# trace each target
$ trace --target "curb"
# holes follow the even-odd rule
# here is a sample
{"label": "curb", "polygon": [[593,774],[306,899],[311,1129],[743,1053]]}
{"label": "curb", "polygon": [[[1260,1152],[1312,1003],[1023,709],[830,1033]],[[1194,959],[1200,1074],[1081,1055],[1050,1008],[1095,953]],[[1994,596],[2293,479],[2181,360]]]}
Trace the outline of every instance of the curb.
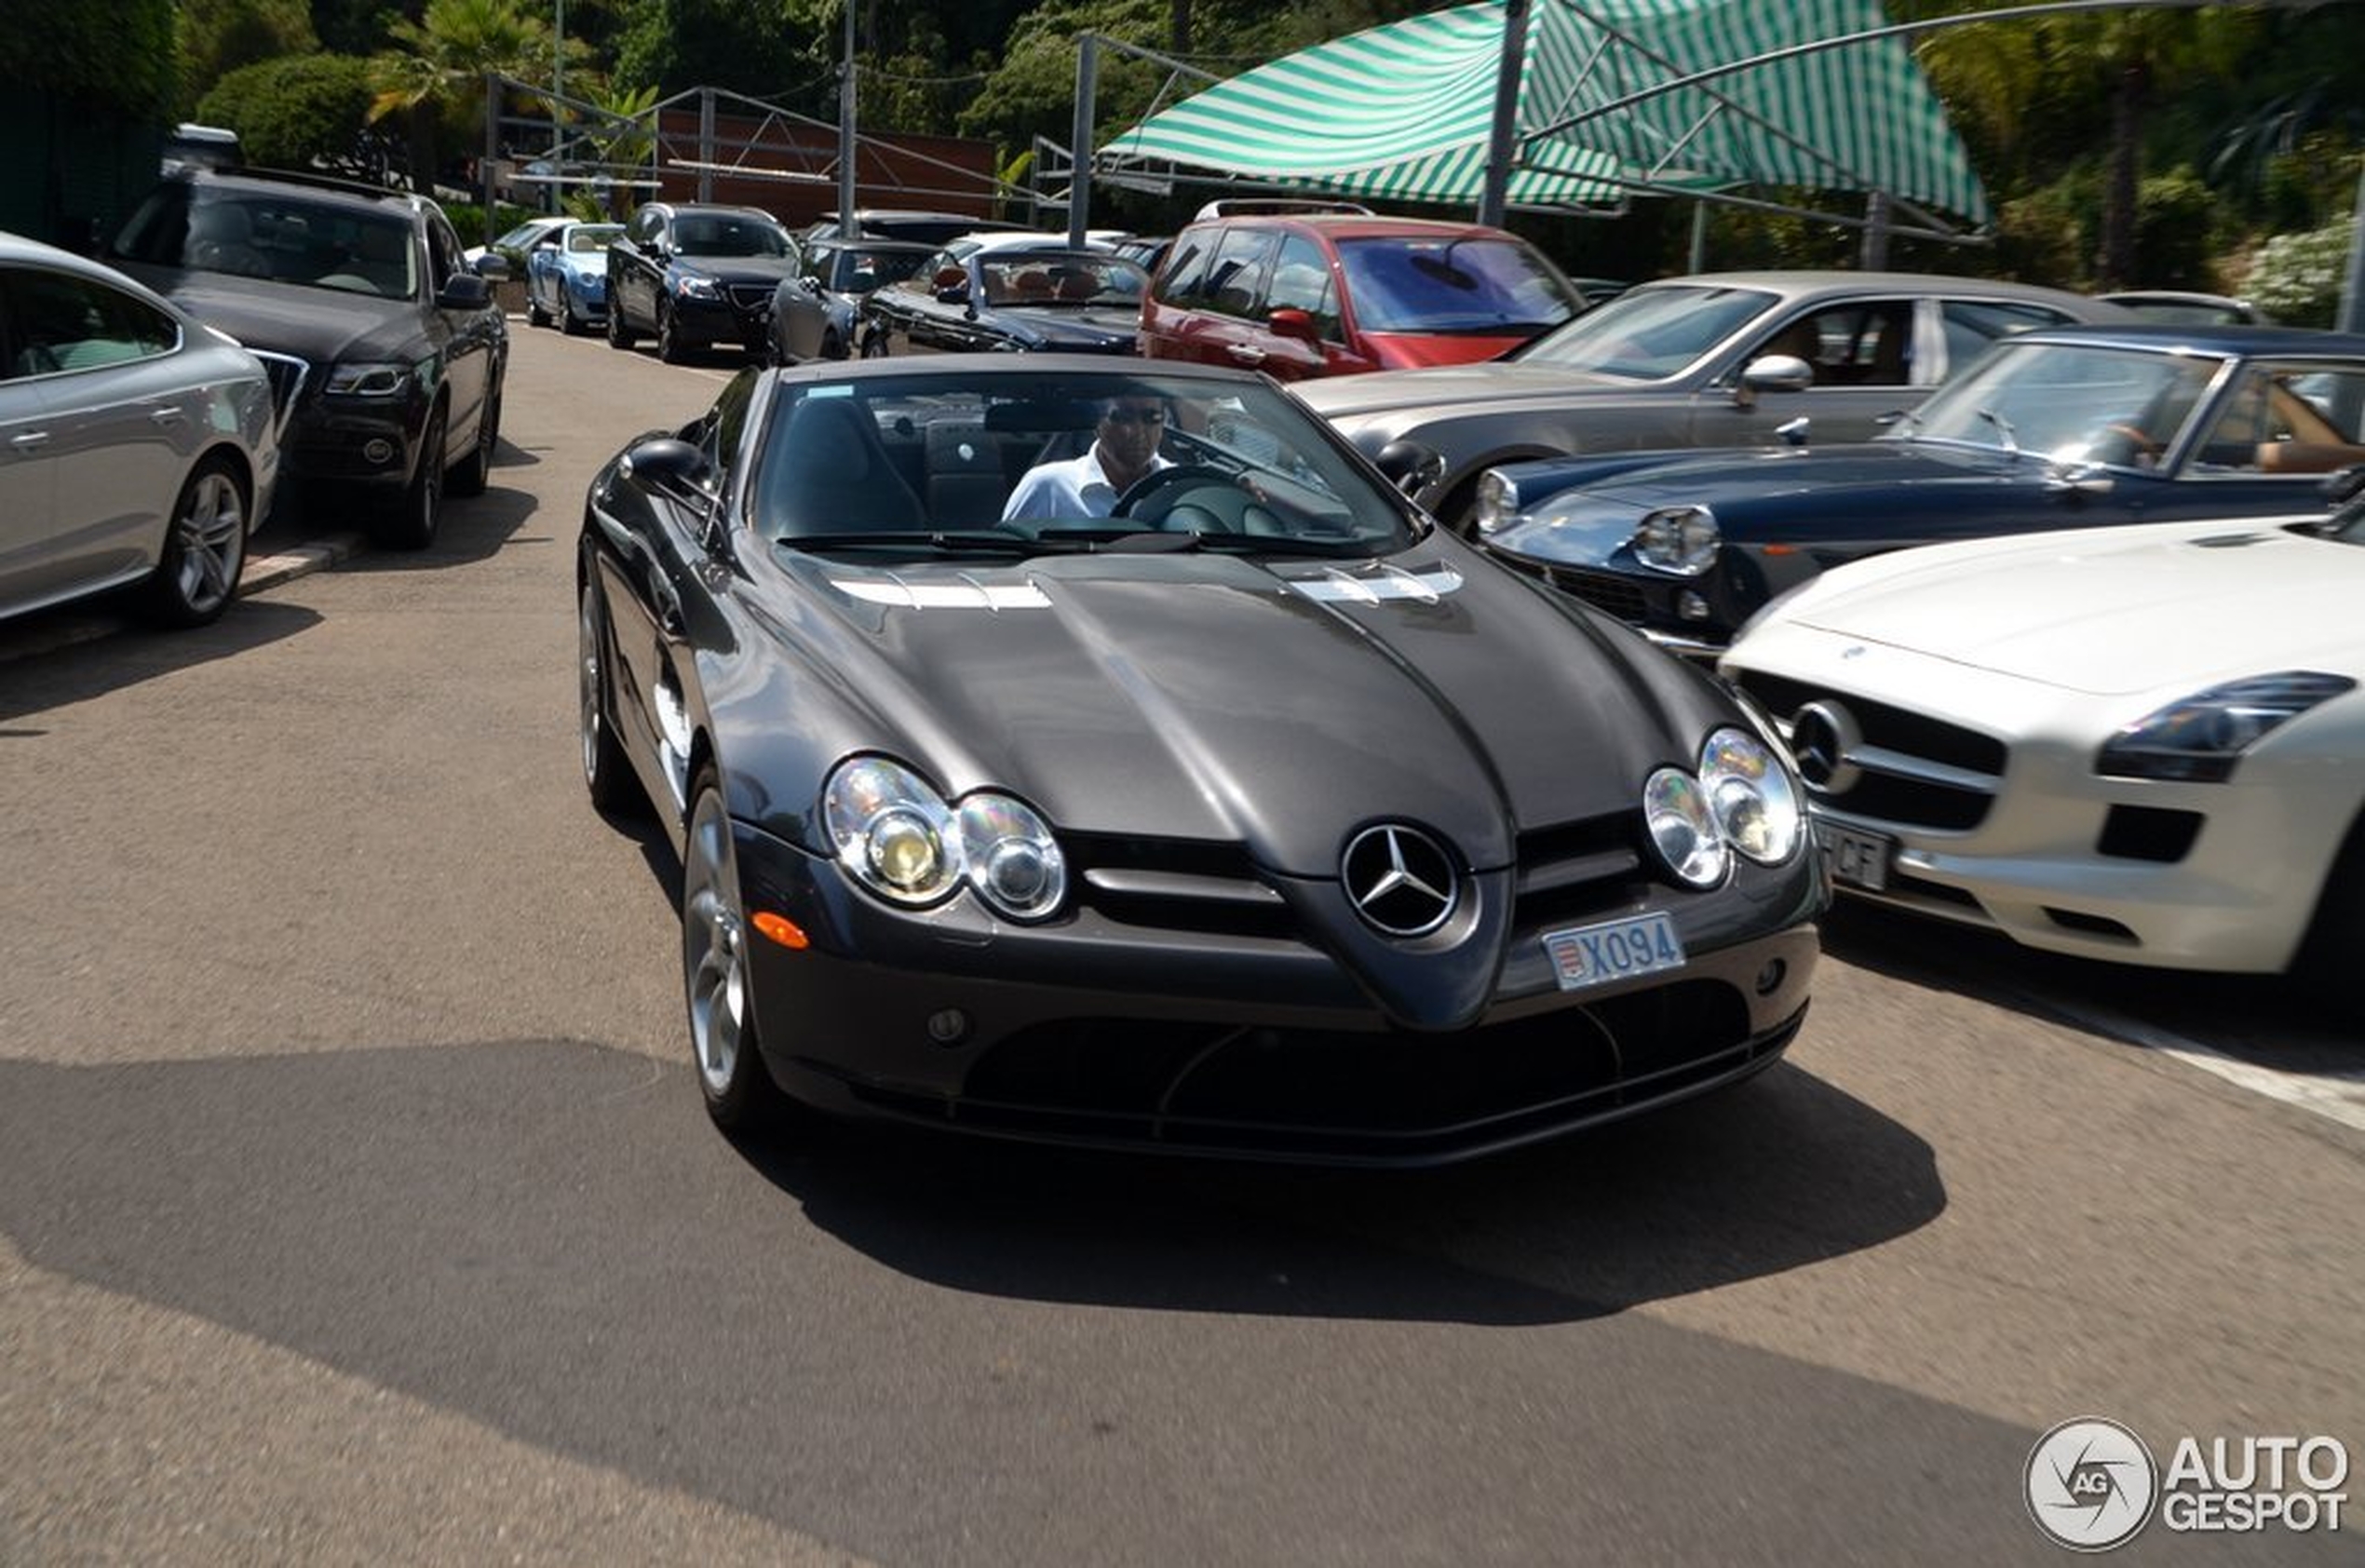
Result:
{"label": "curb", "polygon": [[261,557],[250,557],[245,564],[237,587],[237,596],[242,598],[335,565],[360,552],[364,544],[358,533],[332,536],[306,546]]}

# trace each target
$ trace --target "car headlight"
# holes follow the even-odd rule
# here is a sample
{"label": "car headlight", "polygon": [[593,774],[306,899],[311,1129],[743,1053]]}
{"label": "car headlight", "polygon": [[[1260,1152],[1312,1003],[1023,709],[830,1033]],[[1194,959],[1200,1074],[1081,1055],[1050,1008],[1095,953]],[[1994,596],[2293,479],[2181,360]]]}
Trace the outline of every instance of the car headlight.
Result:
{"label": "car headlight", "polygon": [[1722,837],[1742,855],[1759,864],[1775,865],[1786,861],[1797,851],[1803,836],[1804,814],[1787,763],[1777,750],[1757,737],[1729,726],[1711,733],[1702,750],[1699,777]]}
{"label": "car headlight", "polygon": [[2357,683],[2348,677],[2315,671],[2286,671],[2216,686],[2161,709],[2120,731],[2100,751],[2096,768],[2103,775],[2191,782],[2219,782],[2230,778],[2242,754],[2278,725],[2325,701],[2355,689]]}
{"label": "car headlight", "polygon": [[714,279],[698,276],[684,275],[677,277],[675,285],[677,294],[681,297],[706,300],[713,300],[721,297],[719,286]]}
{"label": "car headlight", "polygon": [[1487,469],[1479,478],[1474,498],[1473,518],[1478,535],[1485,538],[1517,519],[1520,512],[1520,498],[1517,483],[1498,469]]}
{"label": "car headlight", "polygon": [[340,362],[331,367],[325,384],[325,392],[329,395],[384,399],[401,396],[409,389],[412,372],[410,365],[392,362]]}
{"label": "car headlight", "polygon": [[1708,570],[1715,562],[1721,543],[1719,527],[1711,512],[1703,506],[1663,507],[1645,514],[1633,537],[1633,545],[1638,558],[1656,570],[1693,577]]}
{"label": "car headlight", "polygon": [[1656,770],[1645,783],[1643,803],[1648,834],[1665,864],[1683,884],[1701,888],[1712,887],[1725,876],[1730,858],[1708,795],[1699,779],[1681,769],[1671,767]]}
{"label": "car headlight", "polygon": [[909,769],[884,758],[860,756],[837,766],[823,791],[824,822],[838,863],[859,884],[893,902],[916,907],[941,901],[966,882],[990,906],[1013,919],[1039,919],[1058,910],[1065,895],[1064,858],[1043,819],[1022,802],[993,791],[972,793],[953,806]]}

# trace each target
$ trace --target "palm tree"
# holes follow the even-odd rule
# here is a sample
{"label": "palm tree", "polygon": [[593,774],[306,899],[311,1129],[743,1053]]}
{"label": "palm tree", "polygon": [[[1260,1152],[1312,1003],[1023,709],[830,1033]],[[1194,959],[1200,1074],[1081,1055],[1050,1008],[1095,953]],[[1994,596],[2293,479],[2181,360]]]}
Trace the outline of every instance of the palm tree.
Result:
{"label": "palm tree", "polygon": [[528,80],[547,80],[554,61],[552,31],[547,22],[522,0],[429,0],[420,21],[396,20],[387,31],[396,47],[372,61],[377,95],[370,115],[374,120],[401,110],[411,115],[413,184],[431,189],[435,166],[433,140],[436,111],[470,104],[493,74]]}

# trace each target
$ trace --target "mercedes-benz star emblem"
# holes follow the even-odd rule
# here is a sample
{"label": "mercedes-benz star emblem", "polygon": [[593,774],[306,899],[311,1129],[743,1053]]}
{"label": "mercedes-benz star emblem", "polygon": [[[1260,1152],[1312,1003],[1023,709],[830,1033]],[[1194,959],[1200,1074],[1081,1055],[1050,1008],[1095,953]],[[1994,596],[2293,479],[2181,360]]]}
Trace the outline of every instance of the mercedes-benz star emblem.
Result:
{"label": "mercedes-benz star emblem", "polygon": [[1790,739],[1792,751],[1804,780],[1818,792],[1836,795],[1846,792],[1862,775],[1855,759],[1864,739],[1852,716],[1836,702],[1816,701],[1802,707],[1791,719]]}
{"label": "mercedes-benz star emblem", "polygon": [[1342,877],[1348,898],[1359,915],[1375,929],[1392,937],[1413,938],[1439,928],[1453,912],[1458,899],[1458,881],[1453,860],[1436,841],[1418,830],[1404,825],[1385,824],[1363,830],[1349,842],[1342,858]]}

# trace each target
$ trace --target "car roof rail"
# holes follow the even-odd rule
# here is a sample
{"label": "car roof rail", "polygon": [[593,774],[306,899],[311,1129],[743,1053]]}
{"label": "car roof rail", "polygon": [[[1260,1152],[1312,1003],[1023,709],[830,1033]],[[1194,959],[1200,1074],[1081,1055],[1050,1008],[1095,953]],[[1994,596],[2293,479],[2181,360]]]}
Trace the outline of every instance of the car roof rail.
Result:
{"label": "car roof rail", "polygon": [[1318,198],[1231,197],[1215,199],[1205,204],[1196,215],[1195,221],[1250,214],[1340,214],[1357,216],[1375,216],[1372,210],[1358,203]]}
{"label": "car roof rail", "polygon": [[198,170],[220,181],[253,181],[267,183],[293,185],[379,200],[399,200],[415,208],[424,198],[418,192],[308,170],[296,170],[243,164],[236,169]]}

